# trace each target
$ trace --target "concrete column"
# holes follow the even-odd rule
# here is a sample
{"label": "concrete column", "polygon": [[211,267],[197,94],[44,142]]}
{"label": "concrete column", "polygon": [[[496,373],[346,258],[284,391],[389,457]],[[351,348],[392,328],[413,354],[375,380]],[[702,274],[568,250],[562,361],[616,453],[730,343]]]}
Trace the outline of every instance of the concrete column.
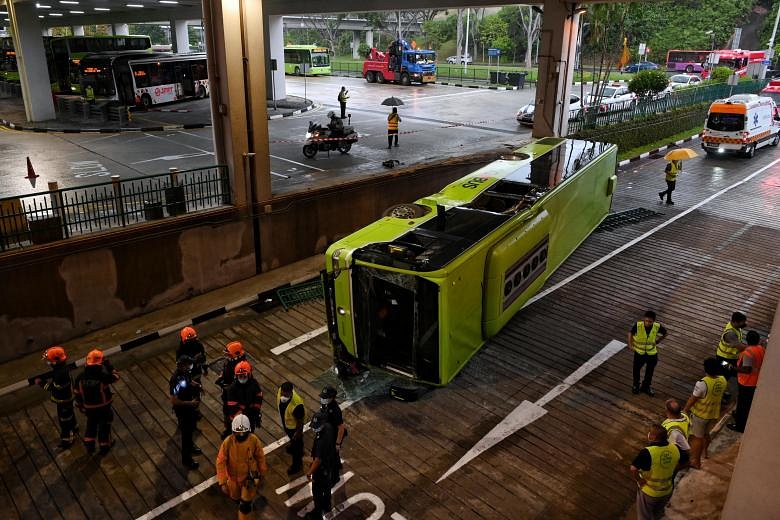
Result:
{"label": "concrete column", "polygon": [[40,23],[35,5],[31,3],[21,3],[10,2],[6,4],[9,15],[12,36],[18,65],[24,105],[27,119],[32,122],[49,120],[56,117],[45,55]]}
{"label": "concrete column", "polygon": [[574,13],[575,4],[561,3],[557,0],[545,0],[543,23],[540,35],[539,71],[536,94],[533,133],[533,137],[566,136],[568,129],[568,106],[569,92],[572,82],[579,23],[579,14]]}
{"label": "concrete column", "polygon": [[360,57],[358,52],[360,44],[360,31],[356,30],[353,30],[352,46],[352,58],[357,59]]}
{"label": "concrete column", "polygon": [[[269,79],[266,85],[267,98],[278,100],[286,98],[286,86],[284,70],[285,69],[284,54],[284,49],[283,16],[269,16],[267,19],[266,36],[265,40],[266,48],[266,52],[269,57],[267,73]],[[277,71],[270,71],[270,59],[275,59],[277,63]]]}
{"label": "concrete column", "polygon": [[129,35],[129,28],[128,24],[124,23],[116,23],[112,25],[114,35]]}
{"label": "concrete column", "polygon": [[187,20],[173,20],[170,22],[173,47],[174,52],[181,54],[190,53],[189,41],[188,26]]}
{"label": "concrete column", "polygon": [[83,25],[79,25],[77,26],[72,26],[72,32],[74,36],[84,36],[84,29]]}
{"label": "concrete column", "polygon": [[374,34],[373,30],[367,30],[365,36],[365,40],[366,44],[370,47],[374,47],[373,37],[374,39]]}

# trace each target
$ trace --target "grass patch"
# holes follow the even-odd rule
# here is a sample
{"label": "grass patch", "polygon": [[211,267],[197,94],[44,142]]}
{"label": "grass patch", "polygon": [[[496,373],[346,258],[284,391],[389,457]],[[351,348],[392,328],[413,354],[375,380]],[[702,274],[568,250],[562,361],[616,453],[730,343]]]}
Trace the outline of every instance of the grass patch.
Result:
{"label": "grass patch", "polygon": [[643,153],[659,148],[666,145],[689,137],[702,131],[704,125],[699,125],[691,129],[662,139],[639,147],[624,151],[619,150],[618,155],[618,161],[620,161],[638,156]]}

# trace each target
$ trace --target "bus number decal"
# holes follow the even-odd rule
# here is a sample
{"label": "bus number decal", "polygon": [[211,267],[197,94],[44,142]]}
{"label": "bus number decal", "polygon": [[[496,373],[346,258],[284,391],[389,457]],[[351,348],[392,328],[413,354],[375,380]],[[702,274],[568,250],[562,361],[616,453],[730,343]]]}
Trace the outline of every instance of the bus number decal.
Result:
{"label": "bus number decal", "polygon": [[463,183],[462,187],[469,189],[475,189],[480,187],[480,185],[491,180],[491,177],[474,177]]}

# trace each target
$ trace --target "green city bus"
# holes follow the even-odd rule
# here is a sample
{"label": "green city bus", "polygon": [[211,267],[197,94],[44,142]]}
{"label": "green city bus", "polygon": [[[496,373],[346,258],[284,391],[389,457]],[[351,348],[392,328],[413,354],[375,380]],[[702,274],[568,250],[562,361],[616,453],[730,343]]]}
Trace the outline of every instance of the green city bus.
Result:
{"label": "green city bus", "polygon": [[[12,36],[0,37],[0,80],[17,83],[20,81],[15,48],[13,43]],[[49,43],[52,37],[44,36],[43,40],[49,74],[52,75],[52,58]]]}
{"label": "green city bus", "polygon": [[327,48],[313,45],[287,45],[284,49],[285,74],[291,74],[300,75],[304,73],[307,75],[331,75],[331,66],[329,53]]}
{"label": "green city bus", "polygon": [[339,374],[365,366],[377,367],[412,380],[438,386],[448,384],[488,339],[497,334],[608,214],[616,184],[616,146],[609,144],[550,137],[533,142],[449,185],[436,194],[389,209],[383,218],[330,245],[326,253],[326,269],[323,275],[329,333]]}

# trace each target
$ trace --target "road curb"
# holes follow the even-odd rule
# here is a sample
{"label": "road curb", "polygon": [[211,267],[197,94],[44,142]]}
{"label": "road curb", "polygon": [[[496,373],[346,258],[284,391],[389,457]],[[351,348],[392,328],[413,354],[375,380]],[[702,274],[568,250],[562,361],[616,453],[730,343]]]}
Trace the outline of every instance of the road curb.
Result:
{"label": "road curb", "polygon": [[686,138],[666,145],[659,148],[648,151],[643,153],[638,156],[623,160],[618,163],[619,167],[627,165],[630,163],[638,161],[647,157],[665,150],[673,146],[678,146],[682,144],[699,138],[701,136],[698,134]]}
{"label": "road curb", "polygon": [[[250,296],[210,310],[188,319],[166,326],[155,331],[146,333],[113,346],[102,349],[104,356],[109,356],[134,349],[170,334],[177,333],[185,326],[196,325],[200,324],[239,308],[259,303],[263,311],[281,305],[277,295],[277,290],[317,279],[318,275],[285,283],[267,291]],[[52,372],[48,371],[30,376],[0,389],[0,397],[30,386],[34,386],[36,378],[45,378],[50,376]],[[82,357],[68,364],[71,369],[84,366],[86,358]]]}
{"label": "road curb", "polygon": [[313,103],[308,106],[298,110],[293,111],[289,113],[284,114],[270,115],[268,117],[269,120],[281,119],[282,118],[289,117],[302,114],[302,113],[313,110],[322,106],[323,105]]}
{"label": "road curb", "polygon": [[436,82],[436,84],[467,88],[487,89],[494,90],[519,90],[519,87],[515,86],[508,86],[502,85],[498,86],[490,85],[478,85],[457,83],[445,82]]}

